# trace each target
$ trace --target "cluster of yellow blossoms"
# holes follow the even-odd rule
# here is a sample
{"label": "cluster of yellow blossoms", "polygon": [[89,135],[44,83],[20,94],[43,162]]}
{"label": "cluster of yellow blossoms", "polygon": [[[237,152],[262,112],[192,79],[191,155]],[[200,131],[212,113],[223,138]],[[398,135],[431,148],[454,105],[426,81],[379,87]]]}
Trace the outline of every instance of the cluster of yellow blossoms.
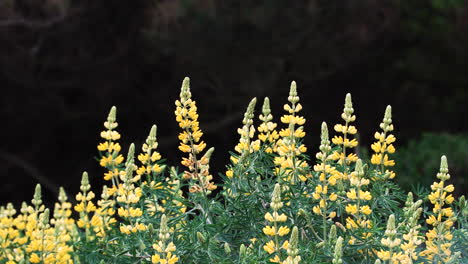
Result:
{"label": "cluster of yellow blossoms", "polygon": [[354,162],[356,162],[358,158],[355,153],[347,153],[347,148],[351,149],[358,145],[358,141],[355,138],[351,139],[347,137],[350,135],[355,135],[357,131],[356,127],[349,124],[356,120],[356,116],[353,114],[354,110],[352,102],[351,94],[348,93],[345,98],[345,102],[343,112],[340,117],[345,121],[345,124],[337,124],[334,126],[334,130],[339,133],[343,134],[343,136],[333,136],[332,141],[335,145],[341,146],[341,150],[335,151],[333,152],[332,159],[338,161],[338,163],[345,167],[345,172],[341,175],[343,180],[347,180],[348,173],[347,166]]}
{"label": "cluster of yellow blossoms", "polygon": [[[352,216],[346,219],[346,226],[348,229],[365,228],[372,228],[372,223],[368,216],[372,213],[372,209],[366,203],[372,199],[372,196],[370,192],[364,190],[364,187],[368,185],[370,181],[364,177],[364,170],[362,162],[359,158],[356,163],[356,167],[354,172],[349,177],[351,188],[346,194],[347,198],[350,199],[350,203],[345,208],[346,212]],[[353,236],[349,242],[351,244],[355,243],[355,239]],[[363,238],[366,238],[371,234],[367,233],[363,233]]]}
{"label": "cluster of yellow blossoms", "polygon": [[304,169],[308,167],[308,163],[300,157],[304,153],[308,150],[301,141],[305,134],[303,125],[305,124],[305,118],[296,114],[302,109],[302,105],[299,102],[300,99],[297,92],[296,82],[292,81],[291,85],[288,100],[291,104],[285,104],[283,109],[289,113],[284,115],[281,118],[281,122],[288,125],[288,128],[281,129],[279,133],[281,137],[277,142],[276,149],[278,156],[274,160],[275,165],[279,166],[278,174],[286,181],[290,182],[293,184],[299,181],[306,181],[310,175],[305,175]]}
{"label": "cluster of yellow blossoms", "polygon": [[392,122],[391,110],[391,106],[387,106],[384,117],[382,123],[380,123],[380,128],[384,131],[380,133],[376,132],[374,136],[377,141],[371,145],[372,150],[376,153],[372,155],[371,163],[380,166],[377,168],[378,174],[378,178],[388,179],[387,178],[393,179],[396,173],[390,170],[385,170],[385,167],[390,167],[395,165],[394,161],[389,159],[388,154],[393,154],[395,151],[395,147],[391,144],[396,141],[395,135],[389,134],[394,128]]}
{"label": "cluster of yellow blossoms", "polygon": [[164,166],[160,166],[157,162],[161,159],[160,153],[156,151],[158,144],[156,137],[157,128],[156,125],[153,125],[147,138],[145,142],[142,147],[143,153],[138,154],[138,160],[141,162],[141,166],[136,170],[137,175],[141,176],[145,175],[150,176],[156,175],[160,173],[164,170]]}
{"label": "cluster of yellow blossoms", "polygon": [[125,234],[128,234],[146,230],[146,225],[138,222],[138,218],[143,215],[143,211],[137,205],[142,195],[142,191],[140,187],[135,187],[135,183],[137,183],[140,179],[140,175],[133,177],[133,173],[136,167],[134,163],[134,153],[135,149],[134,144],[131,144],[128,153],[126,164],[126,169],[125,173],[121,177],[122,182],[119,186],[116,199],[120,206],[117,211],[119,216],[127,220],[128,224],[120,225],[120,231]]}
{"label": "cluster of yellow blossoms", "polygon": [[180,95],[180,100],[176,100],[176,112],[175,110],[176,120],[183,131],[179,136],[180,143],[179,148],[182,152],[189,153],[189,157],[182,160],[182,164],[190,169],[184,173],[184,178],[191,180],[190,192],[208,194],[218,187],[211,181],[213,177],[209,172],[209,160],[214,149],[212,148],[206,152],[204,156],[199,161],[196,154],[200,154],[206,147],[206,142],[200,141],[203,134],[199,127],[197,109],[195,101],[191,99],[190,84],[190,80],[186,77],[183,82]]}
{"label": "cluster of yellow blossoms", "polygon": [[101,132],[100,137],[106,140],[106,141],[99,144],[97,148],[100,152],[100,165],[108,170],[104,177],[105,180],[112,180],[113,186],[116,186],[118,183],[118,177],[121,172],[120,166],[124,159],[120,152],[121,148],[120,144],[116,141],[120,139],[120,134],[115,130],[118,126],[118,123],[116,121],[116,108],[117,107],[113,106],[110,111],[106,122],[104,122],[104,126],[107,130]]}
{"label": "cluster of yellow blossoms", "polygon": [[258,138],[265,146],[265,153],[272,153],[276,142],[279,137],[279,135],[276,130],[277,124],[274,122],[272,122],[273,116],[271,113],[270,102],[268,97],[265,97],[264,102],[262,108],[262,114],[259,115],[259,118],[262,122],[258,128]]}
{"label": "cluster of yellow blossoms", "polygon": [[235,163],[237,163],[245,158],[249,154],[260,149],[260,140],[252,141],[255,134],[255,128],[253,125],[254,110],[256,103],[256,98],[253,98],[249,104],[246,111],[244,115],[243,124],[242,128],[238,128],[237,132],[240,136],[239,143],[235,147],[235,151],[240,154],[239,160],[233,157],[230,159]]}
{"label": "cluster of yellow blossoms", "polygon": [[71,204],[67,202],[67,198],[62,188],[60,189],[59,196],[60,203],[56,203],[53,217],[50,217],[50,211],[43,206],[41,198],[41,190],[40,185],[37,185],[32,202],[33,206],[29,206],[25,203],[23,203],[20,214],[15,217],[16,212],[12,204],[8,204],[6,208],[0,206],[0,263],[12,264],[19,263],[69,264],[73,262],[71,254],[73,252],[71,231],[74,227],[74,220],[70,219],[71,211],[70,212]]}
{"label": "cluster of yellow blossoms", "polygon": [[270,206],[273,210],[273,214],[268,212],[265,214],[265,218],[270,224],[263,228],[264,234],[273,238],[264,245],[264,250],[270,254],[274,254],[273,258],[270,259],[270,262],[278,263],[282,263],[281,258],[281,249],[288,250],[289,241],[285,240],[282,244],[280,241],[280,237],[287,235],[290,231],[289,227],[285,226],[279,226],[279,223],[287,222],[287,217],[284,213],[279,215],[279,210],[283,207],[283,203],[281,200],[281,186],[278,184],[276,184],[273,191]]}
{"label": "cluster of yellow blossoms", "polygon": [[169,242],[171,237],[170,231],[167,225],[167,217],[163,214],[161,218],[160,228],[159,233],[159,240],[153,245],[153,249],[156,251],[155,254],[151,256],[152,263],[157,264],[174,264],[178,262],[178,257],[172,253],[177,249],[173,242]]}
{"label": "cluster of yellow blossoms", "polygon": [[384,236],[381,240],[381,244],[389,250],[380,250],[377,254],[380,259],[384,261],[388,261],[388,263],[394,264],[398,263],[399,253],[395,251],[401,243],[401,239],[397,238],[397,232],[395,224],[395,217],[392,213],[389,218],[387,223],[387,227]]}
{"label": "cluster of yellow blossoms", "polygon": [[454,197],[450,193],[454,191],[454,185],[445,185],[445,182],[450,179],[450,175],[448,172],[448,166],[446,157],[442,155],[441,159],[440,170],[436,177],[441,181],[435,182],[431,185],[432,193],[428,196],[430,201],[434,206],[432,212],[433,212],[426,221],[430,225],[434,227],[426,233],[426,249],[421,252],[421,256],[425,256],[429,260],[436,264],[448,262],[453,257],[450,248],[452,244],[451,241],[453,237],[451,230],[456,219],[451,207],[444,207],[445,205],[449,205],[454,201]]}
{"label": "cluster of yellow blossoms", "polygon": [[337,172],[334,166],[329,165],[331,148],[330,143],[327,125],[323,121],[321,129],[321,144],[319,148],[321,150],[316,154],[316,158],[321,162],[314,166],[314,171],[319,173],[319,184],[315,187],[315,191],[311,194],[314,199],[319,201],[318,205],[314,206],[312,210],[316,214],[322,216],[323,220],[323,239],[326,239],[326,223],[327,219],[333,219],[336,215],[336,211],[329,211],[329,202],[335,202],[339,196],[334,192],[329,192],[328,187],[336,185],[336,176]]}

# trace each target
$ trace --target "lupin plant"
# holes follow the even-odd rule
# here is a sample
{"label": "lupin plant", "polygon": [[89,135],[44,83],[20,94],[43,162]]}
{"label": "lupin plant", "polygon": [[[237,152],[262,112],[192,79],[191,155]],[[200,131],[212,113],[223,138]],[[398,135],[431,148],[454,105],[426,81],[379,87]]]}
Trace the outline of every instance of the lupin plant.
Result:
{"label": "lupin plant", "polygon": [[399,258],[401,262],[406,263],[412,263],[418,260],[417,248],[423,243],[424,239],[420,234],[420,230],[421,226],[419,223],[419,219],[422,212],[421,203],[422,205],[422,199],[414,202],[413,198],[413,194],[410,192],[408,195],[403,211],[404,215],[403,223],[401,227],[402,237],[402,242],[400,246],[401,254]]}
{"label": "lupin plant", "polygon": [[358,160],[357,154],[352,152],[352,148],[356,147],[358,143],[357,139],[353,138],[351,140],[351,136],[357,134],[357,128],[350,124],[356,120],[356,116],[354,114],[354,110],[352,101],[351,94],[348,93],[345,98],[345,102],[343,112],[340,117],[344,120],[345,124],[337,124],[334,126],[334,130],[343,135],[335,136],[333,137],[332,142],[340,148],[333,152],[332,159],[338,161],[336,162],[344,168],[339,181],[340,185],[339,186],[343,189],[343,181],[348,180],[349,176],[351,170],[349,166]]}
{"label": "lupin plant", "polygon": [[79,219],[77,222],[77,227],[85,229],[85,236],[86,240],[93,240],[94,236],[92,235],[91,216],[92,212],[96,211],[96,206],[92,201],[96,195],[91,191],[90,192],[91,186],[89,183],[88,172],[83,172],[81,181],[80,192],[76,195],[76,199],[79,203],[74,206],[75,211],[79,213]]}
{"label": "lupin plant", "polygon": [[156,264],[160,263],[161,264],[174,264],[178,262],[178,258],[173,252],[177,249],[173,242],[170,242],[171,235],[168,228],[167,223],[167,217],[163,214],[161,218],[161,222],[160,227],[157,243],[154,243],[152,247],[155,251],[151,258],[151,262]]}
{"label": "lupin plant", "polygon": [[[271,112],[269,98],[264,99],[259,120],[254,119],[256,98],[250,102],[239,130],[240,141],[231,154],[232,158],[227,172],[216,182],[224,191],[217,190],[210,172],[210,160],[216,157],[202,140],[196,105],[187,78],[183,81],[180,97],[176,102],[176,121],[182,129],[179,148],[186,156],[182,158],[183,169],[179,169],[163,159],[157,148],[156,125],[152,126],[139,154],[135,156],[135,146],[131,143],[125,159],[118,141],[121,136],[117,130],[116,107],[111,107],[98,148],[98,160],[107,184],[98,190],[92,190],[88,174],[84,171],[76,203],[69,202],[64,189],[60,187],[58,201],[52,211],[43,204],[40,184],[36,188],[31,203],[23,202],[19,211],[12,204],[0,205],[0,264],[57,264],[86,263],[95,264],[112,263],[203,264],[208,263],[231,264],[297,264],[308,263],[359,264],[363,263],[390,264],[467,264],[468,204],[463,196],[457,200],[453,197],[454,186],[446,183],[450,179],[446,157],[442,156],[438,180],[431,187],[431,193],[426,196],[423,191],[406,195],[392,180],[395,174],[390,168],[394,163],[390,156],[395,151],[391,110],[389,105],[370,149],[374,151],[370,159],[360,158],[354,149],[357,145],[354,109],[350,94],[346,95],[342,118],[344,123],[335,125],[334,130],[340,134],[330,140],[326,123],[322,122],[319,152],[315,154],[314,167],[307,165],[310,157],[303,141],[305,118],[299,115],[301,108],[296,83],[291,83],[288,100],[283,109],[288,112],[278,120],[287,126],[278,132]],[[95,203],[94,191],[102,194]]]}
{"label": "lupin plant", "polygon": [[275,163],[278,167],[277,173],[282,180],[291,182],[293,184],[299,181],[306,181],[309,174],[304,173],[306,168],[308,167],[308,163],[300,156],[308,150],[302,142],[302,139],[305,135],[303,124],[304,125],[306,121],[303,116],[298,115],[298,112],[302,110],[302,106],[299,102],[300,99],[297,92],[297,86],[295,80],[291,84],[288,100],[290,104],[285,104],[283,108],[288,113],[281,117],[281,122],[289,126],[283,129],[278,133],[281,137],[277,142],[276,151],[278,155],[275,159]]}
{"label": "lupin plant", "polygon": [[259,116],[259,118],[262,122],[258,128],[258,138],[263,144],[265,153],[272,153],[276,142],[279,137],[279,135],[276,130],[277,124],[274,122],[272,122],[274,116],[271,114],[270,101],[268,97],[264,97],[264,102],[262,108],[262,112]]}
{"label": "lupin plant", "polygon": [[373,143],[371,147],[374,152],[371,159],[371,163],[377,166],[376,171],[376,178],[381,179],[393,179],[395,176],[395,172],[391,170],[386,169],[387,167],[391,167],[395,165],[394,161],[389,159],[388,154],[392,154],[395,152],[395,148],[392,143],[396,141],[395,135],[389,133],[395,128],[392,123],[391,106],[387,106],[383,120],[380,124],[380,128],[382,129],[382,132],[375,132],[374,136],[377,142]]}
{"label": "lupin plant", "polygon": [[206,144],[204,141],[200,141],[203,134],[199,127],[199,126],[196,102],[191,99],[190,80],[187,76],[183,82],[180,96],[180,100],[176,100],[176,112],[175,110],[176,119],[183,132],[179,134],[180,145],[179,146],[179,150],[190,155],[187,159],[184,157],[181,163],[189,169],[184,174],[184,179],[190,180],[190,193],[201,193],[207,195],[218,187],[212,182],[212,176],[206,168],[213,150],[207,155],[205,154],[202,158],[196,157],[206,148]]}
{"label": "lupin plant", "polygon": [[271,201],[270,206],[272,209],[272,213],[267,212],[265,215],[265,220],[267,220],[269,224],[262,229],[265,235],[271,238],[263,247],[268,254],[272,255],[271,262],[276,262],[278,263],[282,261],[283,250],[287,250],[289,244],[288,240],[283,240],[280,238],[290,233],[290,230],[288,226],[280,224],[287,221],[287,217],[284,213],[280,215],[279,211],[284,205],[281,199],[281,186],[278,184],[276,184],[271,197]]}
{"label": "lupin plant", "polygon": [[119,187],[117,194],[117,203],[120,205],[117,211],[119,216],[126,220],[127,224],[120,225],[120,231],[125,234],[135,233],[139,231],[145,231],[147,226],[139,221],[139,219],[142,216],[143,212],[138,206],[142,193],[141,187],[135,187],[135,183],[139,181],[141,175],[133,176],[133,173],[136,168],[134,161],[134,154],[135,148],[133,142],[129,148],[127,160],[126,165],[126,170],[125,174],[121,177],[122,183]]}
{"label": "lupin plant", "polygon": [[145,142],[142,146],[142,150],[143,152],[138,155],[138,159],[141,163],[141,165],[136,171],[137,175],[139,175],[141,180],[141,176],[146,176],[145,180],[152,182],[154,176],[160,174],[164,170],[165,166],[158,163],[159,160],[161,160],[161,154],[157,151],[158,143],[156,138],[157,130],[157,126],[153,125],[147,138]]}
{"label": "lupin plant", "polygon": [[[346,219],[346,226],[348,230],[359,229],[364,230],[364,232],[361,232],[361,239],[364,240],[371,234],[365,231],[366,229],[370,229],[372,226],[372,222],[369,216],[371,215],[372,209],[369,205],[372,195],[369,191],[365,190],[370,181],[364,177],[364,170],[362,162],[359,158],[356,163],[356,167],[354,172],[350,174],[349,178],[351,189],[345,194],[350,201],[350,202],[346,207],[346,211],[349,215]],[[349,241],[350,244],[354,244],[356,240],[353,236]]]}
{"label": "lupin plant", "polygon": [[242,162],[248,154],[259,150],[260,146],[260,141],[252,141],[255,134],[255,128],[253,125],[254,110],[257,100],[256,98],[253,98],[249,104],[246,111],[244,115],[243,124],[242,128],[239,128],[237,132],[240,136],[239,142],[234,149],[240,154],[239,159],[231,157],[234,163]]}
{"label": "lupin plant", "polygon": [[394,263],[398,261],[400,254],[397,250],[401,243],[401,239],[397,237],[397,231],[395,221],[395,217],[392,213],[389,218],[387,223],[387,227],[385,231],[384,238],[381,239],[381,243],[387,250],[380,250],[377,254],[380,259],[385,263]]}
{"label": "lupin plant", "polygon": [[113,106],[110,111],[106,122],[104,122],[104,126],[107,130],[102,131],[100,135],[102,139],[106,140],[98,145],[98,149],[100,152],[100,165],[109,170],[104,176],[104,180],[111,180],[114,187],[118,185],[119,181],[119,177],[123,171],[122,171],[120,166],[124,159],[120,153],[121,147],[117,140],[119,140],[121,136],[115,129],[118,127],[118,123],[116,121],[116,108],[117,107]]}
{"label": "lupin plant", "polygon": [[337,172],[335,168],[329,164],[331,159],[330,156],[331,149],[327,125],[323,121],[321,129],[321,144],[319,148],[321,150],[316,155],[316,157],[320,162],[314,166],[314,171],[318,173],[318,182],[312,195],[313,198],[318,201],[317,205],[313,206],[312,211],[316,214],[321,216],[323,221],[322,222],[323,235],[322,240],[327,241],[327,232],[328,220],[332,220],[336,215],[336,211],[330,210],[331,206],[329,205],[337,200],[338,196],[332,189],[336,184],[336,176]]}
{"label": "lupin plant", "polygon": [[254,110],[256,103],[256,98],[253,98],[249,104],[244,115],[242,122],[243,126],[236,131],[240,136],[239,142],[235,147],[236,154],[231,155],[230,159],[234,166],[230,166],[226,172],[226,177],[232,178],[234,175],[233,167],[240,163],[241,166],[245,166],[244,161],[246,156],[251,153],[260,149],[260,140],[252,141],[255,134],[255,129],[253,125]]}
{"label": "lupin plant", "polygon": [[453,203],[454,197],[450,193],[454,191],[454,185],[446,185],[446,181],[450,179],[450,175],[448,172],[448,165],[446,156],[441,157],[440,171],[437,174],[437,178],[441,181],[435,182],[430,186],[432,191],[428,197],[430,202],[434,205],[432,212],[426,220],[427,223],[433,227],[426,233],[426,248],[420,255],[437,264],[451,261],[452,257],[451,249],[453,236],[452,233],[453,226],[456,219],[454,216],[453,209],[445,206]]}

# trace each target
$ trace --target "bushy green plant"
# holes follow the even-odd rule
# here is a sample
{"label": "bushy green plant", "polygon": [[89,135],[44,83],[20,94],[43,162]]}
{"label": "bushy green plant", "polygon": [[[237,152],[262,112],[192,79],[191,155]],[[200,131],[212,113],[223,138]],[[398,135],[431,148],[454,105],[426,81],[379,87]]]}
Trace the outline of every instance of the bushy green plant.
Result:
{"label": "bushy green plant", "polygon": [[437,133],[423,133],[419,139],[410,140],[406,146],[400,148],[398,152],[395,156],[395,160],[396,164],[395,169],[398,173],[398,182],[403,186],[408,188],[412,185],[418,184],[422,186],[429,186],[431,179],[430,175],[438,169],[438,160],[433,158],[444,154],[450,157],[450,167],[454,175],[460,175],[454,181],[461,190],[466,188],[468,173],[468,136],[461,134]]}
{"label": "bushy green plant", "polygon": [[392,169],[396,162],[391,157],[395,153],[391,106],[387,107],[371,148],[373,152],[370,160],[361,160],[356,153],[357,144],[354,109],[350,93],[346,95],[341,124],[334,125],[335,136],[330,139],[327,123],[322,123],[319,148],[314,156],[303,143],[305,118],[300,114],[302,107],[295,82],[292,83],[284,114],[280,119],[285,126],[279,130],[272,115],[268,98],[264,99],[258,127],[254,125],[256,98],[250,102],[238,132],[240,139],[233,151],[226,172],[218,175],[223,180],[218,184],[214,182],[209,166],[214,149],[207,150],[199,124],[196,103],[192,98],[188,77],[183,82],[180,97],[176,102],[176,120],[181,128],[179,149],[184,155],[181,162],[182,168],[170,166],[158,151],[157,129],[154,125],[140,151],[131,143],[125,159],[118,141],[121,136],[117,129],[116,108],[112,107],[101,134],[102,142],[98,145],[100,165],[105,169],[104,178],[108,183],[102,190],[100,199],[92,192],[87,172],[83,173],[80,190],[76,196],[77,204],[72,207],[79,217],[72,219],[72,208],[63,189],[60,190],[59,201],[52,212],[42,204],[41,189],[39,184],[30,205],[25,202],[18,214],[11,204],[0,209],[0,263],[159,263],[163,264],[186,263],[240,263],[244,264],[273,263],[291,264],[306,263],[466,263],[467,203],[464,196],[455,201],[446,157],[442,156],[436,182],[432,184],[427,204],[422,204],[426,197],[416,197],[411,193],[405,194],[392,180],[398,176]]}

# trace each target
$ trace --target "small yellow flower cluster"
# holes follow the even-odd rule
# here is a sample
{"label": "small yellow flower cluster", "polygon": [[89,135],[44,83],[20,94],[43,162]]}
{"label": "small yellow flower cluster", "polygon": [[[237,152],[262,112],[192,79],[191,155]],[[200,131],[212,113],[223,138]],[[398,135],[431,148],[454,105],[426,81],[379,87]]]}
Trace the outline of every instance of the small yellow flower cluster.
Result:
{"label": "small yellow flower cluster", "polygon": [[336,216],[336,212],[333,211],[329,212],[328,208],[329,202],[333,202],[337,200],[338,196],[335,192],[331,192],[330,195],[328,190],[329,186],[335,186],[336,182],[336,176],[337,172],[334,166],[329,165],[331,148],[330,143],[327,125],[323,121],[321,129],[321,144],[319,148],[321,150],[316,155],[316,157],[321,163],[314,166],[314,171],[319,173],[319,180],[320,184],[315,187],[315,192],[311,193],[314,199],[319,201],[319,205],[313,206],[313,211],[315,214],[323,216],[325,222],[327,218],[331,219]]}
{"label": "small yellow flower cluster", "polygon": [[392,213],[389,218],[387,223],[387,227],[384,236],[381,240],[381,245],[387,249],[385,250],[383,249],[377,252],[377,256],[384,261],[388,261],[388,263],[395,263],[395,264],[399,263],[399,259],[401,254],[398,250],[399,245],[401,244],[401,240],[397,236],[397,232],[395,224],[395,217]]}
{"label": "small yellow flower cluster", "polygon": [[112,180],[114,187],[118,182],[118,178],[120,171],[119,166],[124,160],[123,156],[119,153],[121,149],[120,143],[115,142],[121,138],[120,134],[115,130],[119,124],[116,121],[116,108],[117,107],[113,106],[110,111],[106,122],[104,122],[104,126],[107,130],[101,132],[100,136],[107,141],[100,143],[97,147],[100,152],[100,166],[107,168],[108,170],[104,177],[105,180]]}
{"label": "small yellow flower cluster", "polygon": [[117,191],[117,197],[116,199],[120,206],[117,211],[119,216],[129,221],[129,225],[124,224],[120,225],[120,231],[125,234],[135,233],[139,231],[146,231],[146,225],[138,222],[138,218],[142,216],[143,212],[137,205],[142,195],[142,191],[140,187],[135,187],[135,183],[140,180],[140,175],[133,177],[133,173],[136,168],[134,164],[134,154],[135,148],[133,142],[129,149],[126,164],[126,169],[125,173],[121,178],[124,184],[120,184]]}
{"label": "small yellow flower cluster", "polygon": [[167,225],[167,217],[163,214],[161,218],[161,221],[159,233],[159,240],[157,243],[153,244],[153,248],[156,252],[151,258],[152,263],[157,264],[174,264],[178,262],[178,257],[172,252],[176,251],[176,247],[173,242],[169,242],[171,235],[169,229]]}
{"label": "small yellow flower cluster", "polygon": [[275,165],[279,166],[279,170],[277,172],[283,179],[292,183],[296,183],[300,180],[305,182],[310,175],[304,175],[303,170],[309,166],[307,162],[299,157],[308,150],[305,145],[301,143],[301,139],[305,136],[304,128],[305,118],[296,114],[302,109],[302,105],[299,102],[299,97],[297,94],[296,82],[292,81],[291,85],[288,100],[292,105],[285,104],[283,109],[289,113],[284,115],[281,118],[281,122],[288,125],[288,128],[283,129],[278,133],[281,137],[277,142],[276,151],[279,156],[274,159]]}
{"label": "small yellow flower cluster", "polygon": [[92,191],[90,191],[91,187],[89,181],[87,172],[83,172],[80,189],[81,191],[75,197],[78,203],[74,207],[75,211],[79,213],[79,219],[77,223],[78,227],[86,229],[86,238],[90,240],[91,236],[90,229],[92,224],[90,220],[90,214],[96,210],[96,205],[90,200],[94,199],[95,195]]}
{"label": "small yellow flower cluster", "polygon": [[265,153],[273,153],[273,149],[275,144],[279,137],[279,135],[276,130],[277,124],[274,122],[272,122],[273,116],[271,113],[270,102],[268,97],[265,97],[264,102],[262,108],[262,114],[259,115],[259,118],[262,122],[258,128],[259,133],[257,138],[262,142],[265,147]]}
{"label": "small yellow flower cluster", "polygon": [[92,218],[91,219],[91,223],[96,234],[96,236],[103,238],[105,237],[107,232],[111,229],[116,220],[113,216],[115,215],[115,210],[114,208],[115,204],[115,200],[110,200],[111,197],[110,192],[107,186],[103,186],[103,189],[101,195],[101,199],[97,203],[98,206]]}
{"label": "small yellow flower cluster", "polygon": [[188,77],[186,77],[183,82],[180,95],[180,100],[176,100],[176,112],[175,110],[176,120],[184,131],[178,135],[181,142],[179,148],[182,152],[189,153],[189,158],[183,158],[181,163],[190,170],[184,173],[184,179],[191,179],[190,184],[190,192],[200,192],[206,195],[218,187],[211,181],[213,177],[209,174],[208,165],[211,154],[214,149],[210,149],[199,161],[196,154],[200,154],[206,146],[206,143],[200,140],[203,134],[199,127],[197,109],[195,101],[191,99],[190,85],[190,81]]}
{"label": "small yellow flower cluster", "polygon": [[144,175],[149,176],[156,175],[162,172],[163,168],[159,164],[155,163],[161,159],[160,153],[156,151],[158,144],[156,137],[156,133],[157,129],[156,125],[153,125],[147,138],[145,142],[142,147],[143,153],[138,155],[138,159],[142,164],[136,171],[137,175],[141,176]]}
{"label": "small yellow flower cluster", "polygon": [[448,166],[446,157],[442,155],[441,160],[440,170],[437,176],[440,182],[434,182],[431,186],[432,191],[428,197],[430,201],[434,206],[432,212],[433,212],[426,221],[428,224],[434,226],[426,234],[427,239],[426,242],[426,249],[419,254],[425,257],[434,263],[444,263],[450,260],[452,256],[450,248],[452,244],[451,241],[453,237],[451,230],[455,220],[456,220],[453,211],[451,207],[444,207],[445,205],[449,205],[454,201],[454,197],[450,193],[454,191],[454,187],[452,184],[445,186],[445,181],[450,180],[450,175],[448,172]]}
{"label": "small yellow flower cluster", "polygon": [[346,136],[351,135],[355,135],[357,132],[357,128],[349,123],[356,121],[356,116],[353,114],[354,112],[351,95],[352,94],[348,93],[345,98],[345,102],[343,112],[340,117],[345,121],[345,124],[337,124],[334,126],[334,130],[339,133],[343,134],[343,136],[335,136],[332,140],[333,143],[337,145],[342,145],[342,153],[334,152],[334,160],[338,160],[340,164],[344,164],[348,165],[353,162],[357,162],[357,158],[355,154],[351,153],[346,157],[346,148],[353,148],[358,145],[358,141],[355,139],[350,139]]}
{"label": "small yellow flower cluster", "polygon": [[394,129],[392,122],[391,110],[391,106],[387,106],[383,120],[380,126],[383,132],[375,132],[374,138],[378,141],[371,145],[372,150],[376,153],[372,154],[371,163],[380,166],[377,168],[378,176],[376,177],[386,179],[388,178],[393,179],[396,173],[390,170],[385,170],[385,167],[390,167],[395,165],[394,161],[389,159],[388,154],[392,154],[395,152],[395,148],[392,143],[396,141],[396,137],[392,134],[388,134]]}
{"label": "small yellow flower cluster", "polygon": [[419,231],[421,227],[418,223],[419,218],[422,212],[421,203],[422,205],[422,200],[419,200],[416,202],[413,201],[413,194],[410,192],[408,196],[404,210],[405,221],[403,225],[403,242],[400,246],[402,253],[399,259],[401,263],[411,263],[419,258],[416,252],[417,248],[421,245],[423,241],[423,237],[420,236]]}
{"label": "small yellow flower cluster", "polygon": [[345,124],[337,124],[334,126],[334,130],[339,133],[343,134],[343,136],[335,136],[332,138],[332,142],[337,145],[341,147],[341,149],[333,152],[331,158],[338,161],[338,163],[344,167],[344,171],[339,173],[340,186],[342,186],[342,180],[348,180],[349,174],[349,170],[348,165],[357,161],[358,157],[355,153],[347,153],[347,148],[353,148],[358,145],[358,141],[355,138],[351,139],[347,137],[350,135],[355,135],[357,132],[357,128],[349,123],[356,121],[356,116],[353,114],[354,110],[352,102],[351,94],[348,93],[345,98],[345,102],[343,112],[340,117],[345,121]]}
{"label": "small yellow flower cluster", "polygon": [[263,230],[264,234],[268,236],[273,237],[273,240],[269,240],[264,246],[263,249],[270,254],[275,254],[273,258],[270,259],[271,262],[277,263],[281,263],[281,254],[280,250],[283,249],[287,250],[289,244],[288,239],[284,241],[281,246],[279,241],[280,237],[287,235],[291,230],[286,226],[279,226],[278,223],[282,223],[287,221],[287,216],[284,214],[278,214],[279,210],[283,207],[283,203],[281,200],[281,186],[278,184],[276,184],[273,191],[270,206],[273,210],[272,214],[268,212],[265,215],[265,219],[271,224],[264,227]]}
{"label": "small yellow flower cluster", "polygon": [[[364,171],[362,162],[359,158],[356,163],[355,171],[349,176],[350,184],[352,188],[346,193],[347,197],[351,202],[345,208],[346,212],[352,216],[346,219],[346,227],[349,229],[355,229],[359,227],[364,228],[368,228],[372,227],[372,223],[367,217],[373,212],[369,205],[364,205],[373,198],[370,192],[362,189],[369,184],[369,180],[364,178]],[[362,238],[366,238],[371,234],[364,233]],[[349,242],[352,244],[354,243],[354,236]]]}
{"label": "small yellow flower cluster", "polygon": [[[77,222],[77,227],[85,229],[86,240],[90,241],[94,240],[96,236],[102,239],[105,237],[107,232],[112,229],[114,223],[116,223],[116,219],[113,217],[115,214],[115,200],[109,198],[116,194],[117,187],[113,186],[110,190],[107,186],[104,186],[101,196],[101,200],[98,200],[97,207],[92,201],[95,197],[95,195],[91,190],[90,192],[91,186],[89,182],[88,172],[83,172],[80,189],[81,191],[76,195],[76,199],[78,202],[74,207],[75,211],[79,213],[79,218]],[[122,187],[122,184],[118,185]]]}
{"label": "small yellow flower cluster", "polygon": [[[32,263],[39,263],[41,262],[45,264],[48,263],[73,263],[69,254],[72,250],[71,247],[66,245],[65,243],[70,240],[70,236],[64,237],[56,237],[54,233],[55,230],[49,224],[49,210],[45,208],[45,211],[39,215],[38,221],[36,227],[31,235],[31,240],[29,244],[26,249],[27,252],[31,254],[28,260]],[[60,247],[56,247],[56,243],[60,243]],[[59,248],[59,252],[55,252],[53,251]]]}
{"label": "small yellow flower cluster", "polygon": [[74,221],[69,218],[71,205],[66,202],[67,198],[62,188],[59,195],[60,204],[56,204],[54,212],[54,217],[50,219],[49,209],[44,209],[41,198],[41,190],[40,185],[37,185],[32,203],[34,207],[29,206],[24,202],[21,209],[21,214],[15,217],[16,211],[12,204],[8,204],[6,208],[0,206],[0,263],[14,264],[19,263],[67,264],[73,263],[71,256],[73,249],[70,244],[72,239],[70,232],[74,227]]}
{"label": "small yellow flower cluster", "polygon": [[[249,104],[246,111],[244,115],[243,124],[242,128],[238,128],[237,132],[240,136],[239,143],[235,147],[235,151],[240,154],[240,160],[242,160],[247,154],[251,153],[260,149],[260,140],[252,141],[255,134],[255,128],[253,125],[254,110],[256,103],[256,98],[253,98]],[[235,163],[239,162],[235,157],[231,157],[231,160]]]}

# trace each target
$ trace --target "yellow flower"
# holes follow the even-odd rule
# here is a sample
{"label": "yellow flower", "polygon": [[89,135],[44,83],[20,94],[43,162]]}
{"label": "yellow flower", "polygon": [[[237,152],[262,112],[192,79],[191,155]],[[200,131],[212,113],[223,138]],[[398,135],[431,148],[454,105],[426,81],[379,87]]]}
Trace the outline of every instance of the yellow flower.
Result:
{"label": "yellow flower", "polygon": [[276,235],[276,231],[274,225],[273,227],[267,226],[263,228],[263,230],[264,234],[268,236],[272,236]]}
{"label": "yellow flower", "polygon": [[285,226],[281,226],[278,231],[278,235],[281,236],[287,235],[290,231],[290,229],[289,228]]}
{"label": "yellow flower", "polygon": [[358,210],[356,205],[349,204],[345,207],[347,208],[345,209],[347,213],[351,214],[355,214],[359,211]]}
{"label": "yellow flower", "polygon": [[263,249],[270,254],[274,253],[276,250],[275,243],[272,241],[267,242],[264,246]]}
{"label": "yellow flower", "polygon": [[370,207],[366,205],[365,206],[361,206],[360,208],[360,212],[365,213],[363,214],[367,215],[371,214],[372,211]]}

